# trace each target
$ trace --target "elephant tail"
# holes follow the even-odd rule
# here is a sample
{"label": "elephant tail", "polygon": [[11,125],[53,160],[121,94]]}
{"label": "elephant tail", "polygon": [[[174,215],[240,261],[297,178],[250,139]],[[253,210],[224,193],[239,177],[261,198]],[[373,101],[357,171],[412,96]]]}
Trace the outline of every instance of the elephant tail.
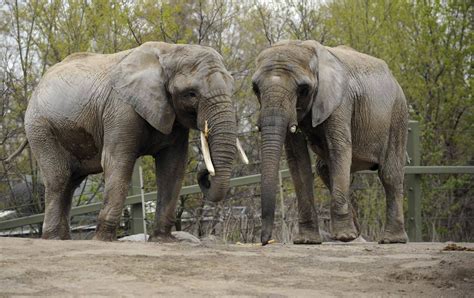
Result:
{"label": "elephant tail", "polygon": [[14,153],[12,153],[9,157],[5,159],[0,159],[6,163],[10,163],[11,161],[12,160],[22,152],[28,144],[28,140],[26,139],[25,139]]}

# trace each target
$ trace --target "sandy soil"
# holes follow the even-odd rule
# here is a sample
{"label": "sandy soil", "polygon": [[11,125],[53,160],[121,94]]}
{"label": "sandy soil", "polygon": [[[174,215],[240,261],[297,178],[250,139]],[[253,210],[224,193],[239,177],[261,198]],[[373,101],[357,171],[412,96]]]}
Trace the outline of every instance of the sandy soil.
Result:
{"label": "sandy soil", "polygon": [[[474,295],[474,252],[442,251],[446,244],[440,243],[425,243],[402,245],[379,245],[374,243],[340,244],[325,244],[317,246],[302,246],[275,244],[264,247],[244,245],[192,244],[183,243],[167,244],[129,242],[106,243],[94,241],[61,241],[7,238],[0,238],[0,296],[30,295],[79,296],[232,296],[377,296],[458,297]],[[460,245],[474,247],[473,243]]]}

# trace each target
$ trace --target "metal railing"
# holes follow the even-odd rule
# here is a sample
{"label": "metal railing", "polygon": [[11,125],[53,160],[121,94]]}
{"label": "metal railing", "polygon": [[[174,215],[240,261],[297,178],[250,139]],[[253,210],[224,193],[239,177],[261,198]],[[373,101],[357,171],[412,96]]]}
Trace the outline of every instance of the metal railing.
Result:
{"label": "metal railing", "polygon": [[[414,242],[418,242],[422,240],[421,227],[422,227],[421,216],[421,175],[428,174],[474,174],[474,166],[420,166],[420,139],[418,122],[410,121],[409,125],[408,142],[407,150],[410,158],[410,166],[405,166],[405,174],[406,178],[405,183],[407,191],[408,205],[407,231],[410,241]],[[142,209],[140,189],[140,183],[138,173],[138,163],[137,161],[132,177],[130,194],[126,199],[124,205],[131,205],[131,230],[133,234],[143,232]],[[2,221],[0,223],[0,230],[5,230],[17,228],[22,226],[42,223],[44,219],[44,214],[39,214],[19,218]],[[251,185],[260,183],[261,179],[261,174],[232,178],[229,185],[233,187]],[[99,211],[102,207],[102,202],[100,202],[71,208],[71,216],[90,213]],[[198,185],[185,186],[181,189],[180,196],[200,193],[201,191]],[[152,201],[156,200],[156,191],[145,193],[144,197],[145,201]],[[290,177],[289,169],[280,170],[281,179]],[[360,174],[376,174],[378,171],[361,171]]]}

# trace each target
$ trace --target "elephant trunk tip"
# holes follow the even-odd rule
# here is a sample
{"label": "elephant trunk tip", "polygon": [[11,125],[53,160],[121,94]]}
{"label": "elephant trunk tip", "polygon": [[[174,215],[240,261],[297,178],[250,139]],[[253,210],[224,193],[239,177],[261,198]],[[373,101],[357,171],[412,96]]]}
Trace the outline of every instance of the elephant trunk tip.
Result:
{"label": "elephant trunk tip", "polygon": [[200,188],[203,193],[206,200],[212,202],[217,202],[221,201],[225,198],[229,188],[230,187],[229,182],[225,179],[221,179],[215,180],[218,178],[211,177],[209,171],[205,168],[198,171],[198,184]]}
{"label": "elephant trunk tip", "polygon": [[273,214],[269,214],[271,215],[268,217],[264,216],[262,219],[262,231],[260,235],[260,241],[262,244],[262,246],[268,245],[271,239],[272,239],[273,223]]}
{"label": "elephant trunk tip", "polygon": [[263,229],[261,233],[261,242],[262,246],[268,245],[271,240],[272,234],[272,229],[269,230]]}

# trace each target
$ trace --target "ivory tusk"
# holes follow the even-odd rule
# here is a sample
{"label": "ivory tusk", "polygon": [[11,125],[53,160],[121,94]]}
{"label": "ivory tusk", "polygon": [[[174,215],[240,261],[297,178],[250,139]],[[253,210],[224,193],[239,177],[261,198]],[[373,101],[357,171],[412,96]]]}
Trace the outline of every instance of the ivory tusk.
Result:
{"label": "ivory tusk", "polygon": [[206,119],[205,124],[204,131],[204,135],[207,140],[208,137],[209,130],[208,127],[208,123]]}
{"label": "ivory tusk", "polygon": [[296,125],[294,125],[290,127],[290,132],[292,133],[296,133],[297,129]]}
{"label": "ivory tusk", "polygon": [[239,155],[241,159],[244,164],[248,164],[249,162],[249,161],[244,151],[238,138],[236,138],[236,143],[237,149],[239,153]]}
{"label": "ivory tusk", "polygon": [[215,170],[211,159],[210,152],[207,140],[204,132],[201,131],[200,134],[201,143],[202,151],[204,159],[205,164],[210,176],[215,176]]}

